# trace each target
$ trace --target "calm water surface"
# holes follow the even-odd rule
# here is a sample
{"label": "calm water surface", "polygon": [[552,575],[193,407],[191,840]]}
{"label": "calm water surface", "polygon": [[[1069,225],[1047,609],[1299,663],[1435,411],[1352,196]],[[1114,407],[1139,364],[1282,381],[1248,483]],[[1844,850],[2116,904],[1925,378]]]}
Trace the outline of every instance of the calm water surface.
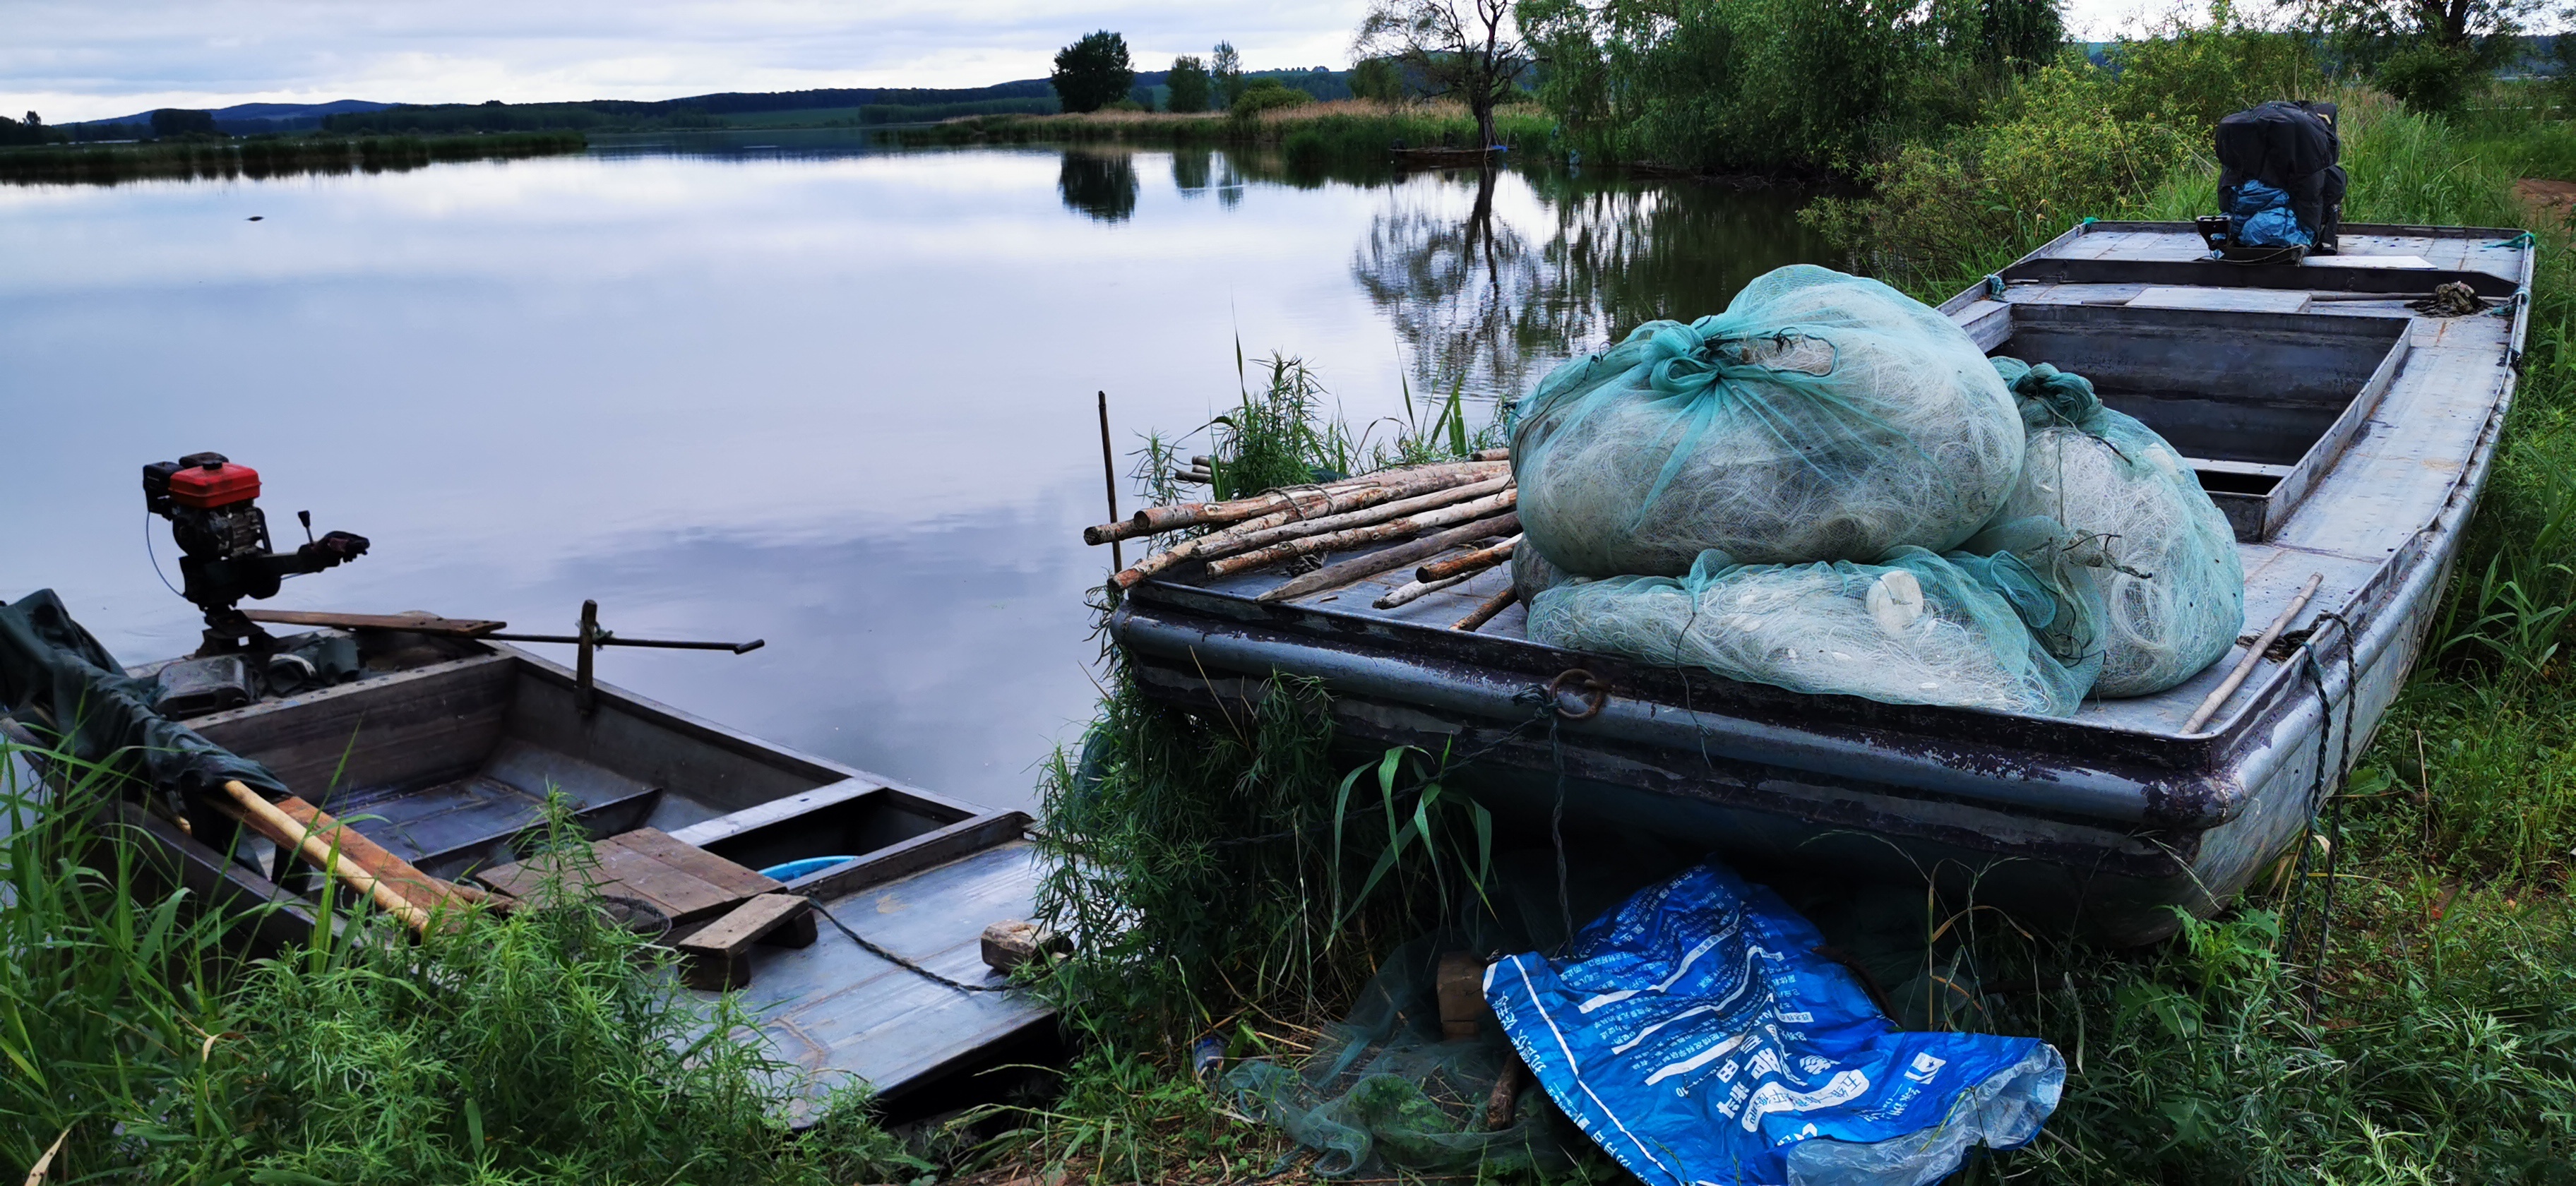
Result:
{"label": "calm water surface", "polygon": [[1093,392],[1107,390],[1122,452],[1146,429],[1195,430],[1237,395],[1236,351],[1302,355],[1357,423],[1402,415],[1403,390],[1508,397],[1559,361],[1651,317],[1713,313],[1749,278],[1784,262],[1832,260],[1793,220],[1797,196],[1545,174],[1307,175],[1219,152],[887,151],[849,134],[770,133],[604,144],[583,157],[445,165],[397,174],[0,189],[0,599],[50,586],[127,663],[191,650],[200,621],[154,574],[177,575],[166,524],[145,518],[136,484],[141,464],[210,448],[261,470],[273,532],[287,545],[298,508],[375,542],[357,564],[292,582],[269,606],[501,618],[524,630],[569,631],[582,598],[598,598],[606,626],[632,636],[768,639],[751,656],[610,650],[604,679],[751,732],[947,793],[1010,807],[1029,803],[1036,762],[1090,718],[1099,646],[1082,596],[1107,570],[1078,528],[1105,518]]}

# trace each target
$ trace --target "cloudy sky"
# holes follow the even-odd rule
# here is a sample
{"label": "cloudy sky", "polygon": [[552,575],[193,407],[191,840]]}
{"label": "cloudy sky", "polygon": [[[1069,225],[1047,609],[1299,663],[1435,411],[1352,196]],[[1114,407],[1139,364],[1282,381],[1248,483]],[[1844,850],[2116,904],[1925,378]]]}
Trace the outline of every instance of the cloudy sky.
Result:
{"label": "cloudy sky", "polygon": [[[39,111],[50,123],[119,116],[159,106],[214,107],[243,102],[312,102],[356,98],[393,102],[529,101],[601,98],[657,99],[719,91],[763,91],[838,86],[968,87],[1045,75],[1053,50],[1094,27],[1122,31],[1140,64],[1159,65],[1230,39],[1254,69],[1347,64],[1350,35],[1366,0],[293,0],[0,0],[0,112]],[[2108,31],[2141,0],[2073,0],[2078,33]]]}

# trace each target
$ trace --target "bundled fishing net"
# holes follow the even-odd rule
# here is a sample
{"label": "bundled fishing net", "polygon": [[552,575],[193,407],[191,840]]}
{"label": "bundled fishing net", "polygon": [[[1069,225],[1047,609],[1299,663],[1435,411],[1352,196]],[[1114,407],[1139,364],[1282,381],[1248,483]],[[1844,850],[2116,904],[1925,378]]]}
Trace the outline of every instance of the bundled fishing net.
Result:
{"label": "bundled fishing net", "polygon": [[2099,545],[2043,517],[1992,526],[1948,556],[1911,546],[1895,548],[1875,563],[1737,564],[1720,551],[1704,552],[1685,578],[1627,577],[1564,584],[1539,595],[1529,609],[1528,636],[1536,642],[1667,665],[1699,667],[1729,678],[1806,692],[1855,695],[1883,702],[1943,705],[2055,716],[2072,715],[2100,670],[2104,606],[2098,567],[2109,562]]}
{"label": "bundled fishing net", "polygon": [[2107,697],[2143,696],[2175,686],[2226,655],[2244,625],[2244,576],[2231,527],[2176,449],[2139,421],[2103,406],[2089,381],[2042,363],[2034,367],[2008,357],[1991,362],[2011,387],[2030,429],[2023,470],[1998,519],[2045,515],[2077,532],[2101,536],[2120,567],[2105,572],[2108,613],[2103,666],[2094,694]]}
{"label": "bundled fishing net", "polygon": [[1388,957],[1344,1022],[1330,1027],[1296,1069],[1267,1059],[1248,1059],[1226,1074],[1221,1085],[1247,1114],[1280,1127],[1303,1146],[1321,1153],[1311,1170],[1318,1177],[1383,1176],[1390,1170],[1479,1176],[1562,1166],[1565,1156],[1550,1106],[1534,1088],[1526,1093],[1508,1115],[1489,1119],[1485,1112],[1498,1078],[1518,1064],[1498,1025],[1487,1015],[1473,1039],[1443,1037],[1435,974],[1445,935],[1409,941]]}
{"label": "bundled fishing net", "polygon": [[1804,264],[1767,272],[1738,294],[1725,313],[1690,323],[1650,322],[1604,353],[1570,362],[1550,374],[1516,415],[1511,443],[1526,538],[1565,570],[1583,575],[1681,574],[1712,547],[1744,562],[1866,561],[1899,545],[1955,548],[1996,511],[2020,469],[2024,434],[2011,398],[1977,346],[1946,317],[1882,284]]}

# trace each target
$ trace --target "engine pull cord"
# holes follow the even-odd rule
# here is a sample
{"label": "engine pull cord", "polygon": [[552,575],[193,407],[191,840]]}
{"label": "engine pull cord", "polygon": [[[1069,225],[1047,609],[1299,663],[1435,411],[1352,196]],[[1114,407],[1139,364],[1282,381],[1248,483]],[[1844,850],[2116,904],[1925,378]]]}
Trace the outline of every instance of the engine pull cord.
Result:
{"label": "engine pull cord", "polygon": [[171,586],[158,561],[157,554],[153,546],[151,523],[153,516],[148,509],[145,514],[144,524],[145,532],[144,541],[148,560],[157,577],[174,596],[185,597],[177,588]]}

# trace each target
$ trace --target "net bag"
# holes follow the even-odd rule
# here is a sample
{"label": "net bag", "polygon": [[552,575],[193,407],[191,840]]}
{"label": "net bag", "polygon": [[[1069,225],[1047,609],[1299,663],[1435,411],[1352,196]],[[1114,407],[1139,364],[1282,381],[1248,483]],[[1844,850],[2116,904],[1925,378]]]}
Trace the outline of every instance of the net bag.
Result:
{"label": "net bag", "polygon": [[1606,352],[1567,363],[1550,374],[1515,416],[1511,443],[1525,537],[1571,574],[1601,577],[1629,574],[1681,575],[1709,548],[1749,564],[1873,559],[1900,545],[1953,549],[1993,515],[2019,472],[2024,434],[2011,398],[1977,346],[1945,316],[1881,283],[1797,264],[1757,277],[1717,317],[1647,323]]}
{"label": "net bag", "polygon": [[2094,694],[2114,698],[2153,694],[2181,683],[2226,655],[2244,626],[2244,576],[2232,529],[2175,448],[2141,422],[2102,405],[2089,380],[2044,364],[2033,367],[2010,358],[1995,358],[1992,364],[2011,386],[2030,429],[2023,471],[1999,517],[2049,516],[2078,533],[2101,536],[2118,567],[2103,572],[2108,613],[2102,670]]}
{"label": "net bag", "polygon": [[1388,957],[1344,1022],[1327,1026],[1313,1051],[1293,1066],[1269,1059],[1247,1059],[1226,1074],[1219,1086],[1244,1113],[1280,1128],[1302,1145],[1321,1154],[1309,1169],[1323,1179],[1365,1176],[1385,1180],[1390,1170],[1453,1176],[1563,1169],[1567,1158],[1553,1111],[1535,1091],[1524,1093],[1502,1127],[1490,1127],[1484,1111],[1497,1079],[1516,1065],[1500,1027],[1488,1016],[1474,1038],[1447,1038],[1442,1032],[1435,974],[1438,955],[1452,944],[1442,935],[1408,941]]}
{"label": "net bag", "polygon": [[1724,677],[1805,692],[1859,696],[1882,702],[1952,706],[2065,717],[2077,709],[2100,668],[2103,594],[2095,569],[2109,561],[2098,546],[2043,518],[1993,527],[1946,557],[1918,547],[1897,547],[1876,563],[1736,564],[1721,551],[1704,552],[1685,578],[1627,577],[1561,585],[1537,596],[1529,609],[1528,636],[1543,644],[1673,666],[1698,667]]}

